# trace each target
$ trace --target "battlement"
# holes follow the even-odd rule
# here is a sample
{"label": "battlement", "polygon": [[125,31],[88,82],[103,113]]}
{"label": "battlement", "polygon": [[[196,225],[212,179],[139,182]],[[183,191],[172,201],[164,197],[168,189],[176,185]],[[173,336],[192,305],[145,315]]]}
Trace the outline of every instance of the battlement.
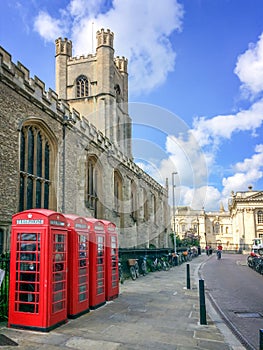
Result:
{"label": "battlement", "polygon": [[117,56],[114,60],[116,66],[121,73],[123,72],[126,73],[128,72],[128,59],[123,56],[121,57]]}
{"label": "battlement", "polygon": [[19,62],[16,64],[12,62],[12,56],[0,46],[0,81],[3,81],[4,84],[8,84],[14,90],[25,98],[29,100],[43,110],[44,110],[53,117],[56,115],[56,119],[60,117],[64,120],[64,115],[68,115],[73,120],[77,118],[78,112],[71,110],[69,105],[67,102],[59,100],[56,92],[51,89],[46,90],[46,87],[44,82],[36,76],[33,78],[30,77],[30,71],[24,66]]}
{"label": "battlement", "polygon": [[59,55],[65,55],[69,57],[72,57],[72,41],[67,39],[65,37],[63,41],[61,37],[60,37],[55,41],[56,49],[56,56]]}
{"label": "battlement", "polygon": [[103,29],[99,30],[101,31],[97,31],[96,35],[97,41],[97,48],[101,46],[108,46],[112,48],[113,48],[114,33],[112,32],[108,29],[106,31]]}
{"label": "battlement", "polygon": [[96,60],[96,54],[87,54],[89,55],[83,55],[74,57],[70,57],[68,60],[69,65],[70,64],[79,63],[83,63]]}

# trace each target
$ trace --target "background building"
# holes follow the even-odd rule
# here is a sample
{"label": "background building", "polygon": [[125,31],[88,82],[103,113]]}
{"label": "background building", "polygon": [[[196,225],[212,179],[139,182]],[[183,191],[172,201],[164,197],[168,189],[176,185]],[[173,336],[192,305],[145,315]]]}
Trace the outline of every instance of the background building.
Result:
{"label": "background building", "polygon": [[[251,186],[247,191],[232,193],[227,212],[221,203],[219,211],[207,212],[204,210],[194,210],[189,207],[176,207],[175,214],[176,232],[181,239],[186,237],[197,236],[200,238],[200,243],[202,248],[209,246],[216,248],[219,243],[227,250],[250,250],[252,245],[252,240],[256,238],[263,238],[263,191],[253,191]],[[172,217],[172,223],[174,222]]]}
{"label": "background building", "polygon": [[0,47],[0,157],[1,164],[0,196],[0,252],[7,250],[9,246],[9,236],[12,215],[19,211],[32,208],[46,208],[65,213],[72,213],[83,216],[101,218],[115,222],[119,231],[119,242],[121,247],[147,247],[151,244],[157,247],[165,247],[169,245],[170,220],[168,204],[168,189],[158,183],[133,162],[132,151],[131,120],[128,114],[128,89],[127,62],[125,58],[114,57],[113,40],[113,32],[101,30],[97,34],[97,45],[96,54],[76,58],[72,58],[72,43],[68,39],[56,39],[56,92],[50,89],[46,91],[45,84],[37,77],[31,78],[29,70],[19,62],[14,65],[11,55]]}
{"label": "background building", "polygon": [[252,239],[257,238],[263,238],[263,191],[254,191],[250,185],[248,191],[232,193],[231,197],[229,200],[229,209],[232,222],[233,240],[234,244],[242,246],[251,245]]}

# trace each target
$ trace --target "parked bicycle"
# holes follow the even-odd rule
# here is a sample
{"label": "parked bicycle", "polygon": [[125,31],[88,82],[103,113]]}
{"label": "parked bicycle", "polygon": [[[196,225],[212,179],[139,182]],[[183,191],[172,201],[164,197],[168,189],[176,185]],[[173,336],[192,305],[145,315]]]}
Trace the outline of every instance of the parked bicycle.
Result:
{"label": "parked bicycle", "polygon": [[131,277],[134,281],[135,280],[139,277],[139,268],[138,259],[128,259],[128,263]]}
{"label": "parked bicycle", "polygon": [[122,264],[119,260],[118,265],[119,277],[119,281],[122,285],[123,284],[125,279],[124,276],[122,266]]}
{"label": "parked bicycle", "polygon": [[146,256],[143,256],[139,258],[139,266],[142,274],[144,277],[147,273],[147,260]]}
{"label": "parked bicycle", "polygon": [[168,262],[168,259],[163,256],[163,257],[160,258],[161,264],[163,270],[166,271],[170,270],[170,266]]}
{"label": "parked bicycle", "polygon": [[149,259],[149,263],[150,269],[152,272],[157,271],[161,271],[162,269],[161,261],[157,258],[159,257],[150,257]]}
{"label": "parked bicycle", "polygon": [[170,267],[170,268],[174,266],[177,266],[179,263],[179,255],[177,253],[173,252],[174,253],[169,253],[168,256],[167,260]]}

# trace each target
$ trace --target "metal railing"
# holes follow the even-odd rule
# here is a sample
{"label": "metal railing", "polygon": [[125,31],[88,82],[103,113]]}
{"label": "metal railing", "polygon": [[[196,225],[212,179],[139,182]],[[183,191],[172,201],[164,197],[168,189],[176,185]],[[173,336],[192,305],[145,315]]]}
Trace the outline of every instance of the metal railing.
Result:
{"label": "metal railing", "polygon": [[0,255],[0,281],[2,281],[0,287],[0,321],[6,321],[8,317],[8,303],[9,297],[8,299],[9,293],[9,280],[10,262],[10,258],[9,253],[4,254]]}

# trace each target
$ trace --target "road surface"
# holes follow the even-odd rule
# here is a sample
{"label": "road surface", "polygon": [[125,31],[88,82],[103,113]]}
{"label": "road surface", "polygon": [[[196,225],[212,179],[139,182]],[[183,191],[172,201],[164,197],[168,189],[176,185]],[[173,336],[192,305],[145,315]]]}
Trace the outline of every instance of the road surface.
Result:
{"label": "road surface", "polygon": [[233,254],[223,254],[221,260],[217,260],[215,253],[202,267],[200,276],[204,279],[206,292],[211,297],[214,304],[222,314],[223,318],[227,323],[235,334],[247,349],[252,350],[259,350],[259,330],[263,328],[263,276],[253,270],[247,266],[246,261],[247,255]]}

